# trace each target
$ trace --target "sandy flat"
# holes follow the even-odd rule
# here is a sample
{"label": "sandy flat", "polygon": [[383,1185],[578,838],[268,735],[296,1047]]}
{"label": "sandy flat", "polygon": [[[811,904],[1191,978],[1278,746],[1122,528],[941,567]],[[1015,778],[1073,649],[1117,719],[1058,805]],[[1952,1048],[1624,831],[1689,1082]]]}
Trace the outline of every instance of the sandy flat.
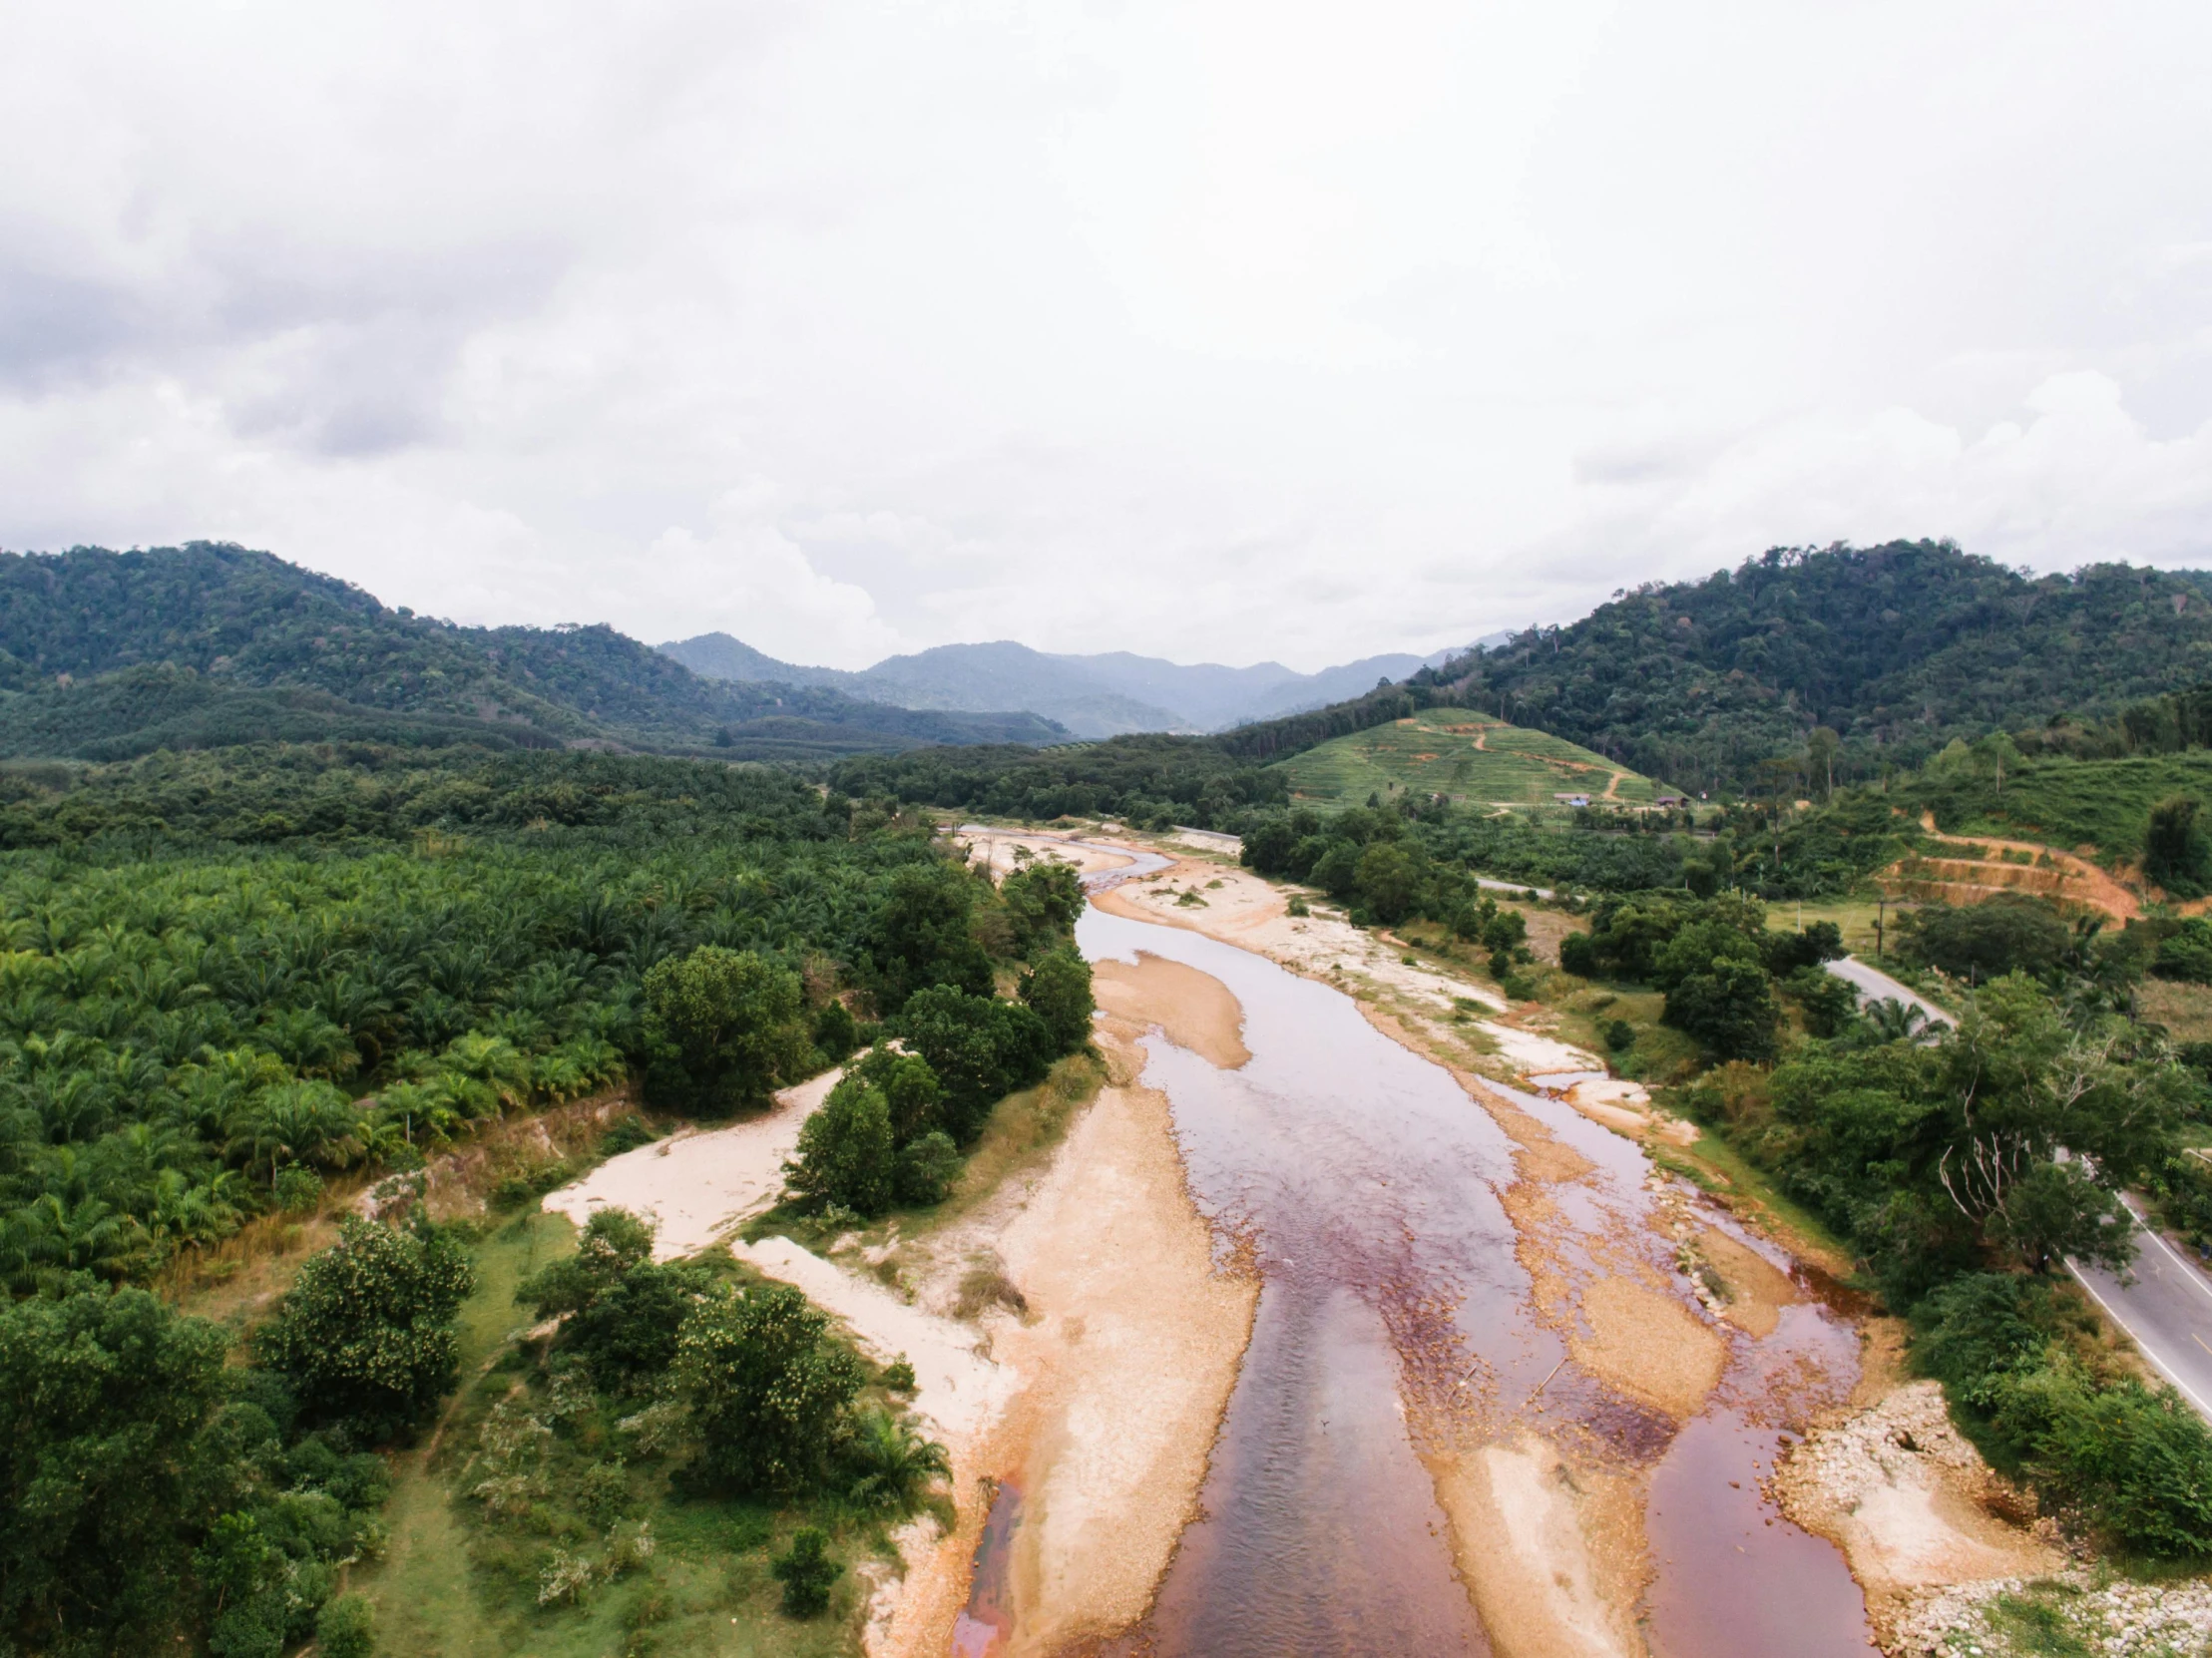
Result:
{"label": "sandy flat", "polygon": [[[1029,1318],[990,1317],[993,1351],[1019,1389],[1006,1413],[966,1455],[956,1455],[962,1521],[952,1534],[913,1554],[903,1595],[868,1646],[877,1658],[940,1658],[966,1597],[987,1494],[978,1478],[1011,1479],[1026,1493],[1010,1571],[1017,1625],[1012,1652],[1044,1652],[1125,1627],[1142,1615],[1191,1514],[1251,1325],[1258,1286],[1214,1272],[1211,1232],[1190,1204],[1164,1095],[1126,1082],[1106,1088],[1075,1127],[1044,1180],[996,1238],[1000,1260],[1029,1303]],[[1140,1026],[1113,1018],[1100,1033],[1117,1077],[1133,1076],[1141,1065]],[[1136,987],[1149,998],[1162,994],[1156,976]],[[1133,974],[1170,966],[1149,958]]]}
{"label": "sandy flat", "polygon": [[1140,951],[1137,965],[1107,960],[1094,965],[1094,989],[1100,1007],[1139,1028],[1157,1027],[1177,1045],[1198,1053],[1220,1068],[1240,1068],[1251,1056],[1242,1039],[1243,1014],[1235,996],[1218,979],[1186,965]]}
{"label": "sandy flat", "polygon": [[985,1355],[982,1333],[973,1325],[933,1314],[908,1303],[884,1287],[817,1256],[785,1237],[770,1237],[752,1245],[732,1244],[732,1253],[771,1277],[796,1286],[818,1307],[844,1322],[869,1356],[883,1363],[904,1355],[914,1367],[918,1384],[913,1404],[954,1442],[965,1442],[989,1426],[1012,1396],[1016,1378]]}
{"label": "sandy flat", "polygon": [[544,1209],[564,1214],[581,1227],[599,1207],[621,1207],[656,1221],[655,1259],[667,1261],[692,1254],[718,1241],[740,1221],[773,1205],[783,1190],[782,1164],[794,1153],[800,1127],[842,1075],[837,1068],[775,1094],[775,1108],[757,1117],[710,1130],[681,1129],[664,1139],[612,1158],[578,1181],[546,1195]]}

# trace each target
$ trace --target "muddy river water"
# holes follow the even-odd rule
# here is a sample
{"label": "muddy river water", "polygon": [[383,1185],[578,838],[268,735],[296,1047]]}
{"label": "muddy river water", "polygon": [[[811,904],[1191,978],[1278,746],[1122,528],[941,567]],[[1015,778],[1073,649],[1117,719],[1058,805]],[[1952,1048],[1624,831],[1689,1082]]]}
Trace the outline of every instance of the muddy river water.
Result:
{"label": "muddy river water", "polygon": [[[1475,1535],[1440,1502],[1436,1468],[1473,1448],[1541,1437],[1572,1468],[1612,1469],[1647,1490],[1640,1541],[1651,1561],[1647,1588],[1621,1623],[1660,1658],[1858,1658],[1871,1653],[1862,1599],[1837,1550],[1786,1521],[1759,1487],[1775,1453],[1810,1412],[1847,1394],[1858,1373],[1853,1327],[1813,1295],[1785,1308],[1761,1340],[1730,1328],[1720,1384],[1686,1423],[1611,1388],[1570,1356],[1573,1314],[1546,1317],[1506,1199],[1517,1178],[1513,1140],[1451,1072],[1382,1035],[1346,994],[1196,933],[1087,910],[1078,943],[1093,961],[1161,956],[1218,978],[1242,1004],[1248,1063],[1226,1070],[1152,1033],[1142,1080],[1168,1097],[1192,1192],[1228,1257],[1261,1281],[1256,1320],[1199,1498],[1148,1617],[1107,1649],[1176,1655],[1485,1654],[1522,1644],[1487,1633],[1466,1568],[1472,1551],[1510,1552],[1513,1539]],[[1551,1272],[1584,1286],[1622,1268],[1622,1247],[1646,1252],[1645,1282],[1683,1283],[1645,1217],[1659,1187],[1640,1149],[1540,1091],[1499,1090],[1595,1169],[1557,1192]],[[1019,1519],[1011,1489],[983,1553]],[[979,1597],[999,1591],[987,1556],[978,1560]],[[1708,1324],[1686,1285],[1674,1292]]]}

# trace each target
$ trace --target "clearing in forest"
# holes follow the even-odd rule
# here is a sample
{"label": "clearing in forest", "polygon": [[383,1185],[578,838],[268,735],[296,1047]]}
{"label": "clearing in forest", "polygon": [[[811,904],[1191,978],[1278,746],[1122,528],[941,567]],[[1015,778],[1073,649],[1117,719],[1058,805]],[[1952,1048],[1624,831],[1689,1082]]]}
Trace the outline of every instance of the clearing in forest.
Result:
{"label": "clearing in forest", "polygon": [[1661,790],[1649,779],[1563,739],[1462,708],[1432,708],[1392,723],[1339,737],[1277,763],[1288,776],[1295,797],[1350,806],[1392,786],[1480,803],[1557,807],[1561,795],[1587,795],[1591,803],[1649,806]]}

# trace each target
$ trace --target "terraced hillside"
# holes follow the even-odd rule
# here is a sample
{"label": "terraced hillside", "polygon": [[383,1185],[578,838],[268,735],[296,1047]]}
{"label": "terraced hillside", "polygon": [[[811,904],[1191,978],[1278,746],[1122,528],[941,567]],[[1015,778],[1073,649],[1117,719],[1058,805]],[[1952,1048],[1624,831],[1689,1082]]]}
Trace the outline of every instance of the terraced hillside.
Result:
{"label": "terraced hillside", "polygon": [[1587,795],[1593,804],[1650,805],[1661,791],[1650,779],[1563,739],[1458,707],[1440,707],[1333,739],[1277,763],[1296,797],[1319,802],[1353,804],[1395,785],[1475,803],[1556,806],[1560,795]]}

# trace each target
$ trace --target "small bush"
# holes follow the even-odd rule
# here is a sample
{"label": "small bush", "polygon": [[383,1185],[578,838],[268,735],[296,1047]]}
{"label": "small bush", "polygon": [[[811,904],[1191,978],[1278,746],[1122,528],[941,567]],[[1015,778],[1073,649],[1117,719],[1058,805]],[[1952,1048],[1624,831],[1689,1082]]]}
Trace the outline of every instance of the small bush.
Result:
{"label": "small bush", "polygon": [[602,1156],[613,1157],[652,1143],[660,1136],[638,1113],[631,1112],[616,1120],[602,1137],[599,1150]]}
{"label": "small bush", "polygon": [[1625,1051],[1632,1046],[1635,1040],[1635,1030],[1626,1020],[1614,1019],[1604,1028],[1604,1040],[1609,1050],[1617,1054]]}
{"label": "small bush", "polygon": [[900,1203],[918,1207],[932,1206],[943,1201],[961,1170],[962,1159],[950,1136],[939,1130],[933,1130],[902,1149],[897,1155],[894,1180],[895,1193]]}
{"label": "small bush", "polygon": [[366,1597],[356,1592],[338,1596],[324,1605],[314,1624],[317,1658],[369,1658],[375,1647],[372,1609]]}
{"label": "small bush", "polygon": [[827,1609],[830,1589],[845,1568],[827,1556],[827,1538],[821,1530],[806,1526],[795,1533],[788,1550],[771,1562],[771,1573],[782,1585],[782,1611],[795,1618],[811,1618]]}
{"label": "small bush", "polygon": [[884,1369],[881,1379],[882,1385],[889,1392],[911,1394],[917,1389],[917,1378],[912,1364],[902,1356]]}
{"label": "small bush", "polygon": [[290,1215],[304,1215],[312,1212],[319,1204],[325,1187],[322,1179],[310,1169],[297,1165],[289,1165],[277,1171],[272,1184],[272,1195],[276,1209]]}
{"label": "small bush", "polygon": [[1310,906],[1305,898],[1297,895],[1288,900],[1287,913],[1291,918],[1304,918],[1309,917],[1311,913]]}

